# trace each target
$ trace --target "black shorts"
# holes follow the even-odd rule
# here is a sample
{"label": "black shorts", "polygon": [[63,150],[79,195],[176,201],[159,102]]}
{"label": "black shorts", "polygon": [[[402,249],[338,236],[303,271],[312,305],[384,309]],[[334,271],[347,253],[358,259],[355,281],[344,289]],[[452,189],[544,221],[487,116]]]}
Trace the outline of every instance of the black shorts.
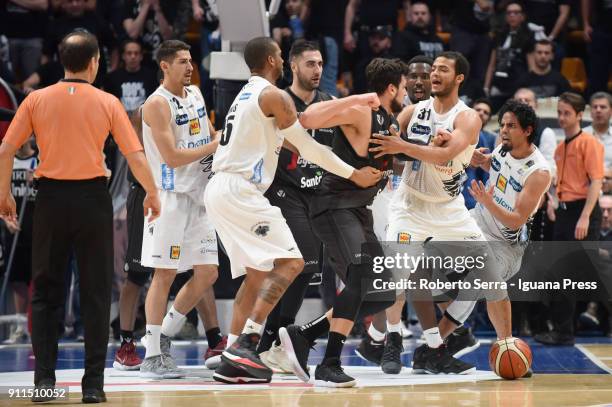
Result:
{"label": "black shorts", "polygon": [[320,268],[319,263],[321,251],[321,242],[317,237],[313,231],[309,214],[309,203],[312,197],[311,193],[301,191],[297,188],[289,186],[281,186],[272,184],[266,192],[265,195],[272,205],[279,207],[289,227],[301,253],[304,259],[305,265],[303,273],[316,273],[320,272]]}
{"label": "black shorts", "polygon": [[[126,253],[124,270],[128,273],[128,278],[136,284],[140,285],[141,280],[145,281],[149,277],[147,273],[153,272],[153,268],[144,267],[140,264],[142,245],[144,222],[144,214],[143,203],[146,193],[142,187],[138,184],[132,182],[126,204],[127,214],[128,245]],[[137,282],[130,278],[132,273],[143,273],[142,279],[136,278]]]}
{"label": "black shorts", "polygon": [[[346,283],[349,264],[360,264],[364,262],[372,262],[372,258],[379,256],[384,256],[384,251],[373,230],[372,211],[364,207],[328,210],[312,217],[312,223],[314,232],[324,244],[325,250],[324,254],[329,261],[331,267],[342,281]],[[372,270],[372,276],[363,276],[364,278],[375,277]]]}

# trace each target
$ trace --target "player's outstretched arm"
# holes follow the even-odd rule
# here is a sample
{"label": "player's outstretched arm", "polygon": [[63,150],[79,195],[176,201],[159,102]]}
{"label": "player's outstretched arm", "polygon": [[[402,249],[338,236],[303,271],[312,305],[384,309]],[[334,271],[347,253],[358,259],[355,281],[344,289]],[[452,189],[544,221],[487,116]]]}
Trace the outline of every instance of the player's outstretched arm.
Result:
{"label": "player's outstretched arm", "polygon": [[154,142],[166,164],[172,168],[179,167],[199,160],[215,152],[218,145],[218,141],[214,140],[209,143],[199,147],[191,149],[180,149],[176,147],[174,137],[170,126],[171,116],[171,112],[167,102],[163,97],[152,97],[144,105],[142,111],[144,122],[150,127]]}
{"label": "player's outstretched arm", "polygon": [[448,140],[445,144],[441,145],[429,144],[431,145],[422,145],[410,143],[401,139],[398,134],[392,131],[393,137],[374,134],[371,143],[377,145],[369,149],[369,151],[376,153],[375,157],[379,157],[388,154],[404,154],[415,159],[436,164],[443,163],[450,161],[471,144],[476,144],[478,140],[478,136],[481,126],[481,122],[476,112],[472,110],[468,110],[459,114],[455,121],[455,127]]}
{"label": "player's outstretched arm", "polygon": [[269,116],[274,116],[281,135],[298,150],[299,154],[307,160],[318,165],[324,169],[341,177],[349,179],[361,187],[368,187],[376,184],[382,176],[381,172],[369,167],[357,170],[339,158],[325,146],[318,143],[308,134],[297,119],[294,102],[288,94],[270,86],[260,94],[259,103],[263,113]]}
{"label": "player's outstretched arm", "polygon": [[493,216],[505,226],[513,230],[518,229],[523,226],[539,206],[541,200],[544,194],[548,190],[551,179],[551,175],[549,171],[543,170],[538,170],[531,174],[528,178],[521,192],[518,194],[515,206],[514,211],[509,211],[496,203],[493,198],[494,184],[487,189],[481,181],[472,180],[469,191],[476,201],[483,205]]}
{"label": "player's outstretched arm", "polygon": [[347,124],[352,124],[351,119],[352,115],[349,111],[353,108],[360,107],[366,107],[370,109],[376,109],[380,106],[380,102],[376,93],[367,93],[365,94],[355,95],[344,98],[321,102],[310,105],[299,117],[301,123],[303,127],[312,129],[337,126]]}

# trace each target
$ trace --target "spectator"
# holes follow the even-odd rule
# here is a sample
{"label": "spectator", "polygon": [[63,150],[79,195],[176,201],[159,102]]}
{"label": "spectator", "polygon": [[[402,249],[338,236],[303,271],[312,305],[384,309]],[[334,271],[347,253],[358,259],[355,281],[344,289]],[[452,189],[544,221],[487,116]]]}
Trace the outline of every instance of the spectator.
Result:
{"label": "spectator", "polygon": [[40,89],[57,83],[64,75],[64,71],[62,66],[57,60],[49,60],[49,61],[39,66],[35,72],[23,82],[22,86],[25,93],[27,94],[36,89]]}
{"label": "spectator", "polygon": [[[554,153],[557,145],[556,136],[554,130],[549,127],[544,127],[539,120],[535,132],[534,143],[539,149],[546,159],[551,169],[551,173],[554,179],[556,172],[556,164],[554,158]],[[538,106],[535,94],[532,90],[525,88],[519,88],[514,95],[514,99],[529,105],[537,112]]]}
{"label": "spectator", "polygon": [[394,54],[406,62],[418,55],[424,55],[430,58],[435,59],[438,55],[444,51],[444,42],[433,32],[432,17],[429,7],[425,1],[414,1],[410,8],[410,22],[403,31],[399,32],[394,43]]}
{"label": "spectator", "polygon": [[612,59],[610,50],[612,49],[612,2],[603,0],[581,0],[581,6],[585,39],[588,43],[589,69],[589,73],[588,96],[596,92],[606,90],[612,67]]}
{"label": "spectator", "polygon": [[14,73],[12,69],[12,64],[10,60],[8,40],[4,35],[0,35],[0,78],[1,78],[9,83],[16,83]]}
{"label": "spectator", "polygon": [[148,96],[154,92],[158,85],[155,73],[147,67],[142,66],[143,55],[141,44],[134,40],[128,40],[123,44],[121,55],[123,66],[108,75],[104,84],[104,89],[108,92],[119,98],[128,113],[136,111],[145,101]]}
{"label": "spectator", "polygon": [[610,125],[610,121],[612,117],[612,95],[605,92],[597,92],[591,96],[590,101],[592,124],[583,130],[592,134],[600,140],[604,144],[605,168],[604,192],[612,191],[612,183],[609,182],[612,177],[612,129]]}
{"label": "spectator", "polygon": [[560,70],[560,63],[565,53],[563,48],[562,41],[565,28],[570,15],[570,0],[526,0],[524,3],[528,22],[541,27],[539,30],[542,34],[536,34],[537,39],[547,39],[555,44],[555,68]]}
{"label": "spectator", "polygon": [[[600,196],[599,203],[602,213],[602,222],[600,236],[599,240],[608,242],[612,241],[612,195],[607,194]],[[607,312],[607,325],[602,326],[607,330],[606,334],[608,338],[612,338],[612,301],[606,301],[602,303]],[[600,250],[600,256],[609,266],[612,261],[612,254],[609,249],[611,245],[605,244]]]}
{"label": "spectator", "polygon": [[501,31],[494,36],[494,48],[491,53],[485,81],[485,93],[488,93],[493,103],[493,111],[497,111],[506,100],[511,96],[515,89],[515,80],[528,72],[528,55],[533,51],[534,43],[533,33],[526,27],[523,9],[520,3],[513,1],[507,4],[505,11],[505,24]]}
{"label": "spectator", "polygon": [[7,236],[4,246],[4,253],[9,253],[18,230],[17,243],[9,278],[14,295],[15,312],[20,318],[10,336],[4,343],[9,344],[26,343],[30,340],[27,325],[27,308],[29,304],[29,285],[31,280],[32,264],[31,260],[32,254],[32,232],[35,191],[32,184],[33,178],[33,171],[37,168],[38,158],[37,152],[33,147],[33,138],[20,147],[15,156],[13,164],[13,171],[11,181],[11,191],[16,200],[18,212],[25,203],[25,207],[22,218],[15,222],[8,219],[4,219],[7,229],[11,233]]}
{"label": "spectator", "polygon": [[[496,135],[485,130],[485,127],[489,121],[492,111],[492,106],[490,101],[486,99],[478,99],[473,103],[472,107],[478,114],[482,122],[482,126],[479,135],[479,139],[476,148],[482,149],[486,149],[485,153],[492,153],[495,148],[496,139]],[[468,167],[466,170],[466,181],[462,190],[465,201],[465,206],[469,209],[475,208],[476,201],[469,192],[467,186],[471,185],[471,180],[481,181],[486,184],[488,177],[488,172],[480,168]]]}
{"label": "spectator", "polygon": [[[124,5],[124,13],[123,26],[129,38],[140,41],[143,45],[144,51],[144,64],[154,66],[154,53],[163,41],[173,38],[173,24],[177,16],[179,8],[174,0],[125,0]],[[183,2],[183,0],[179,0],[179,4]]]}
{"label": "spectator", "polygon": [[200,88],[204,97],[206,106],[209,110],[214,108],[213,93],[213,81],[210,80],[209,61],[209,55],[214,51],[220,51],[221,47],[221,40],[219,26],[218,12],[216,0],[192,0],[193,17],[197,22],[201,23],[200,42],[200,56],[202,61],[199,65],[200,79]]}
{"label": "spectator", "polygon": [[493,11],[493,5],[491,0],[456,0],[452,2],[453,6],[451,18],[451,31],[450,50],[460,52],[470,61],[471,70],[470,74],[474,79],[480,83],[484,82],[488,60],[490,52],[490,44],[489,33],[490,27],[489,20]]}
{"label": "spectator", "polygon": [[[357,49],[359,53],[367,52],[368,46],[368,38],[371,27],[384,26],[388,26],[393,34],[397,31],[397,21],[398,11],[400,4],[398,0],[349,0],[346,8],[346,12],[344,18],[344,47],[346,51],[351,52]],[[355,27],[358,34],[356,39],[352,31]],[[403,4],[410,3],[408,0],[403,0]],[[356,20],[358,20],[358,26],[354,27]]]}
{"label": "spectator", "polygon": [[361,58],[355,65],[353,76],[354,93],[363,93],[368,91],[365,71],[366,73],[366,66],[370,63],[373,58],[392,58],[391,52],[392,40],[392,31],[386,26],[378,26],[369,30],[368,41],[368,49],[367,56],[362,56]]}
{"label": "spectator", "polygon": [[[579,128],[586,102],[579,94],[567,92],[560,95],[557,109],[559,124],[565,135],[565,141],[557,146],[555,153],[558,174],[557,181],[557,196],[559,201],[553,235],[553,241],[588,241],[599,240],[601,221],[601,211],[598,204],[598,199],[602,186],[604,162],[604,149],[602,144],[593,136]],[[543,333],[533,336],[536,341],[549,345],[574,345],[574,322],[575,300],[570,292],[554,293],[550,306],[550,316],[553,323],[552,332]],[[561,272],[570,272],[578,270],[584,274],[591,263],[586,252],[572,252],[571,258],[565,259]]]}
{"label": "spectator", "polygon": [[310,0],[307,11],[308,16],[306,34],[306,38],[310,40],[316,40],[320,42],[324,61],[324,66],[319,89],[333,96],[338,96],[336,85],[338,77],[340,62],[340,51],[339,44],[342,44],[345,14],[348,0]]}
{"label": "spectator", "polygon": [[529,88],[535,93],[537,98],[542,98],[558,96],[571,90],[569,83],[558,71],[554,70],[551,64],[554,54],[553,43],[547,40],[538,40],[535,45],[533,70],[520,77],[516,83],[517,88]]}
{"label": "spectator", "polygon": [[102,83],[103,78],[110,69],[114,69],[118,63],[118,53],[116,49],[117,42],[109,23],[105,21],[93,11],[86,9],[87,3],[83,0],[66,0],[61,7],[60,13],[56,19],[49,25],[43,44],[43,52],[42,65],[52,60],[57,60],[58,50],[58,46],[63,38],[72,31],[80,29],[88,32],[97,37],[101,45],[107,49],[111,55],[111,61],[109,62],[105,52],[101,49],[100,58],[100,68],[95,82],[96,86]]}
{"label": "spectator", "polygon": [[0,3],[0,20],[1,32],[8,38],[12,65],[12,70],[16,76],[16,82],[21,82],[32,74],[38,67],[40,63],[47,19],[48,0],[7,0]]}
{"label": "spectator", "polygon": [[95,3],[95,10],[98,15],[102,17],[105,21],[109,22],[118,39],[125,39],[127,35],[122,25],[123,7],[123,0],[97,0]]}

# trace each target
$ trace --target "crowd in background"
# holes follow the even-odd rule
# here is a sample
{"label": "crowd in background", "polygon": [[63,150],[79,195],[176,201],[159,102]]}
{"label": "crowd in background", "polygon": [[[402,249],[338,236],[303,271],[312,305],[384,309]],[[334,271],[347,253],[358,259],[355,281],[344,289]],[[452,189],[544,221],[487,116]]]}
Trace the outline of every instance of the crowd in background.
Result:
{"label": "crowd in background", "polygon": [[[592,122],[585,130],[604,144],[604,177],[602,185],[600,228],[593,239],[611,240],[609,211],[612,206],[612,183],[612,131],[610,127],[612,98],[608,93],[611,86],[612,2],[603,0],[528,0],[524,1],[458,0],[283,0],[278,13],[271,22],[271,34],[281,47],[285,61],[292,42],[303,38],[318,41],[325,57],[321,89],[333,95],[340,96],[367,91],[364,68],[374,57],[399,58],[406,62],[416,55],[435,57],[445,50],[460,51],[470,60],[471,72],[461,91],[461,98],[480,114],[483,124],[479,147],[494,148],[496,135],[484,129],[507,98],[517,98],[537,109],[538,99],[575,94],[589,102]],[[209,110],[215,110],[214,83],[209,78],[210,53],[221,49],[221,38],[216,0],[0,0],[0,77],[20,102],[31,91],[56,83],[64,75],[57,56],[57,47],[63,37],[77,28],[96,34],[102,49],[100,67],[95,85],[117,96],[129,114],[133,113],[157,87],[159,78],[154,57],[156,49],[164,39],[179,38],[191,43],[194,63],[198,65],[199,77],[196,81],[202,89]],[[33,189],[29,178],[36,164],[36,146],[29,143],[20,150],[13,178],[13,190],[16,198],[26,199],[22,226],[6,224],[4,229],[3,260],[7,263],[15,232],[21,228],[12,266],[11,286],[15,296],[10,308],[18,314],[24,314],[27,307],[29,272],[28,250],[31,244],[30,224]],[[110,142],[106,150],[108,165],[114,172],[110,187],[113,192],[116,223],[115,238],[117,293],[122,282],[125,245],[125,198],[127,194],[125,162]],[[542,318],[554,324],[568,324],[611,331],[609,304],[586,303],[574,314],[574,309]],[[536,217],[531,232],[532,240],[552,240],[557,198],[552,190]],[[557,167],[557,139],[552,128],[543,126],[537,129],[536,142],[553,167]],[[571,119],[560,119],[558,127],[569,137],[577,122],[580,127],[584,107],[574,95],[567,99]],[[519,315],[531,313],[522,308],[517,314],[517,327],[522,335],[531,334],[536,328]],[[67,287],[79,285],[74,260],[67,271]],[[70,312],[72,334],[79,336],[78,313]],[[287,66],[281,87],[291,82],[291,71]],[[486,179],[486,174],[469,171],[470,179]],[[18,330],[9,340],[17,341],[26,334]],[[577,164],[568,171],[588,170]],[[220,278],[217,285],[230,284],[227,279]],[[231,291],[218,293],[218,297],[231,296]],[[475,205],[467,193],[466,206]],[[580,77],[581,65],[587,74]],[[71,298],[78,309],[78,298]]]}

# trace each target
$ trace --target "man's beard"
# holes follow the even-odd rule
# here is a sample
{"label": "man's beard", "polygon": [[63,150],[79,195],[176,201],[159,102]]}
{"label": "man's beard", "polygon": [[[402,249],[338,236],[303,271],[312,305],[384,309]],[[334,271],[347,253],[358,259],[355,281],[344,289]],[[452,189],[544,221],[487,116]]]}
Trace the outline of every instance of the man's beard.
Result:
{"label": "man's beard", "polygon": [[402,103],[399,102],[395,99],[393,99],[390,104],[391,112],[395,114],[401,112],[403,107]]}
{"label": "man's beard", "polygon": [[511,152],[513,149],[513,147],[511,143],[506,144],[505,145],[503,141],[501,144],[501,151],[507,152]]}
{"label": "man's beard", "polygon": [[307,91],[312,91],[318,88],[314,86],[313,86],[311,81],[303,77],[298,73],[297,76],[299,84],[301,88]]}

